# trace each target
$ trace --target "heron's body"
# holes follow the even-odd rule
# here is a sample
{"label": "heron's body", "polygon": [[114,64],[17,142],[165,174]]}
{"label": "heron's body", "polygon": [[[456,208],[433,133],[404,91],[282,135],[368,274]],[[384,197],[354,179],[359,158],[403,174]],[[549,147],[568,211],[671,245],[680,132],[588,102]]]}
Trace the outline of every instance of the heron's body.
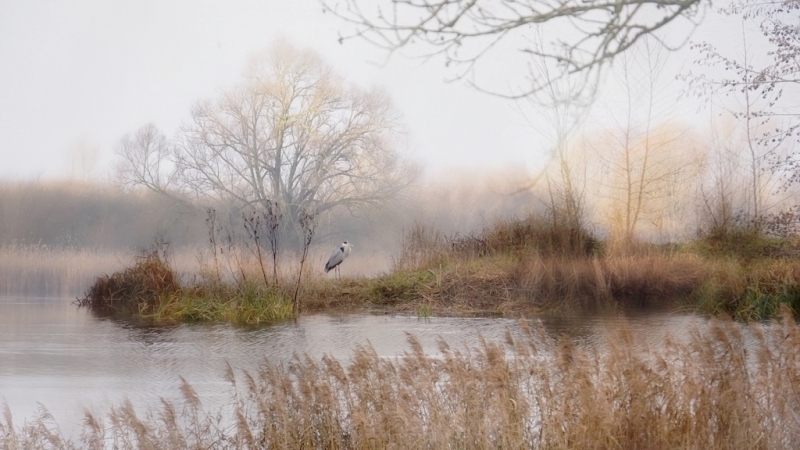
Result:
{"label": "heron's body", "polygon": [[352,245],[346,241],[338,247],[332,252],[325,266],[325,271],[326,273],[333,269],[337,269],[338,274],[338,267],[350,253]]}

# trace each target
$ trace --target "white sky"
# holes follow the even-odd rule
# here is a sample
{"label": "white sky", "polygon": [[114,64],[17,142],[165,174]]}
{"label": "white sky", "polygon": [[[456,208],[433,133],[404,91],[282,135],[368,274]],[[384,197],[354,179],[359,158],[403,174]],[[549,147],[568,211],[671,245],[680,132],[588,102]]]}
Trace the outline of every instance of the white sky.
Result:
{"label": "white sky", "polygon": [[[411,156],[435,174],[454,168],[525,166],[535,168],[546,152],[547,145],[511,102],[476,92],[462,83],[445,83],[446,71],[438,60],[426,63],[397,57],[382,65],[383,53],[363,42],[337,43],[338,32],[346,26],[329,14],[324,14],[317,0],[237,0],[233,1],[181,0],[93,1],[5,0],[0,3],[0,179],[61,178],[79,173],[106,176],[114,159],[114,147],[121,137],[152,121],[170,137],[188,116],[191,105],[201,98],[209,98],[237,83],[250,55],[269,46],[276,38],[285,38],[298,47],[316,49],[342,76],[363,86],[379,85],[386,89],[403,115],[410,132]],[[727,39],[731,24],[708,19],[700,30],[702,36]],[[671,70],[676,71],[698,56],[685,50],[671,56]]]}

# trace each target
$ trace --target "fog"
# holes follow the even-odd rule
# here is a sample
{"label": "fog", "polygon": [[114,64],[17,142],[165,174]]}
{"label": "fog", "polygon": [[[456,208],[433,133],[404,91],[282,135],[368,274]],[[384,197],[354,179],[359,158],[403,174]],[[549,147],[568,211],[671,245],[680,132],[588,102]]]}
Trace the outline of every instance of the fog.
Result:
{"label": "fog", "polygon": [[[0,183],[0,246],[44,246],[54,248],[128,249],[133,250],[149,248],[158,238],[167,241],[176,247],[193,246],[202,247],[208,244],[207,212],[202,208],[184,205],[143,189],[130,190],[106,181],[9,181]],[[461,171],[445,179],[422,179],[419,185],[410,187],[404,197],[384,206],[355,214],[344,211],[321,217],[318,226],[317,238],[325,243],[337,243],[344,239],[368,241],[373,249],[390,252],[397,243],[404,229],[408,229],[416,221],[433,224],[446,233],[476,231],[500,217],[521,216],[536,210],[543,211],[542,205],[530,191],[514,192],[528,174],[522,170],[512,168],[508,170],[490,172]],[[215,205],[224,216],[238,217],[238,211],[225,211],[221,205]],[[516,180],[508,178],[510,173],[515,173]]]}
{"label": "fog", "polygon": [[[790,182],[794,166],[779,163],[794,157],[796,138],[774,146],[753,143],[773,126],[790,127],[785,123],[749,121],[742,114],[768,108],[769,99],[743,97],[732,91],[705,93],[695,87],[703,77],[719,77],[723,69],[699,62],[704,55],[696,46],[685,45],[671,51],[647,41],[607,66],[592,102],[584,104],[555,101],[570,96],[570,83],[557,85],[534,100],[495,97],[472,88],[468,80],[452,81],[453,73],[440,59],[418,60],[401,51],[391,56],[364,42],[336,40],[345,26],[313,2],[241,2],[227,8],[213,2],[142,3],[137,6],[87,2],[71,7],[38,2],[7,3],[0,7],[0,57],[9,62],[0,68],[0,226],[0,245],[137,251],[160,241],[181,249],[208,247],[207,206],[233,205],[226,215],[239,217],[238,206],[217,188],[205,192],[184,190],[171,197],[120,177],[120,144],[150,122],[177,148],[187,148],[192,137],[208,135],[198,127],[192,135],[184,130],[198,124],[198,105],[221,102],[239,89],[253,57],[278,42],[315,53],[352,89],[385,94],[398,116],[392,149],[416,170],[403,175],[408,183],[398,195],[330,210],[319,217],[314,243],[322,252],[345,239],[353,242],[362,254],[377,253],[386,262],[405,232],[416,222],[432,225],[446,234],[478,232],[495,221],[534,214],[554,218],[566,214],[598,236],[657,242],[682,242],[719,225],[794,211],[797,183]],[[761,64],[771,48],[756,26],[710,8],[697,27],[671,29],[738,59],[752,54],[749,64]],[[502,68],[519,69],[518,53],[505,51],[484,63],[493,68],[480,79],[501,88],[520,78],[518,72],[504,77]],[[787,88],[781,102],[798,105],[798,92]]]}

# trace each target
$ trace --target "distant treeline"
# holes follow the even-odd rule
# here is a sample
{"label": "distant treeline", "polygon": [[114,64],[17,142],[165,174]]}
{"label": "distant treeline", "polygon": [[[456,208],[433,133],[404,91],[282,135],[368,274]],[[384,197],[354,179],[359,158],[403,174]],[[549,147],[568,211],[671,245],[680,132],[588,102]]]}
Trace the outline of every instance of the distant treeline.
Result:
{"label": "distant treeline", "polygon": [[[168,242],[173,246],[209,246],[208,205],[177,201],[172,198],[144,189],[130,190],[112,182],[50,181],[0,181],[0,246],[37,246],[106,249],[125,249],[138,250],[152,245],[157,240]],[[396,250],[404,231],[410,229],[416,221],[434,224],[445,233],[467,232],[478,230],[498,217],[524,216],[539,204],[530,191],[514,194],[514,181],[523,175],[517,172],[499,171],[479,178],[472,173],[455,173],[411,189],[406,197],[364,211],[335,210],[319,218],[314,243],[324,246],[346,240],[358,243],[359,253],[370,252],[390,253]],[[223,240],[231,232],[234,239],[246,238],[246,231],[241,223],[241,212],[230,208],[228,202],[220,200],[213,204]]]}
{"label": "distant treeline", "polygon": [[169,241],[174,245],[203,243],[206,234],[202,210],[177,203],[173,200],[148,192],[127,191],[109,183],[89,183],[73,181],[18,181],[14,182],[0,182],[0,245],[76,247],[91,247],[101,249],[146,247],[159,238]]}

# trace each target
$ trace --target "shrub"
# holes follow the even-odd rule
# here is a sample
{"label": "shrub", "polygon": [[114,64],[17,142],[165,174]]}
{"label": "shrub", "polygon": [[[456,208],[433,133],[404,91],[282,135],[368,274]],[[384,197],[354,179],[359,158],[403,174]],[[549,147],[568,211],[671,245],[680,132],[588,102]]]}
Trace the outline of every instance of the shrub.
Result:
{"label": "shrub", "polygon": [[181,288],[178,277],[171,267],[163,260],[156,250],[138,258],[133,266],[111,275],[105,275],[98,277],[83,299],[78,299],[78,305],[88,307],[92,312],[102,315],[134,315],[146,310],[155,308],[162,296],[170,295],[178,292]]}
{"label": "shrub", "polygon": [[791,240],[771,238],[760,232],[754,227],[731,227],[723,229],[714,229],[700,236],[698,240],[689,245],[688,249],[706,257],[728,257],[737,258],[747,261],[758,259],[771,258],[796,255],[797,245],[792,245]]}

